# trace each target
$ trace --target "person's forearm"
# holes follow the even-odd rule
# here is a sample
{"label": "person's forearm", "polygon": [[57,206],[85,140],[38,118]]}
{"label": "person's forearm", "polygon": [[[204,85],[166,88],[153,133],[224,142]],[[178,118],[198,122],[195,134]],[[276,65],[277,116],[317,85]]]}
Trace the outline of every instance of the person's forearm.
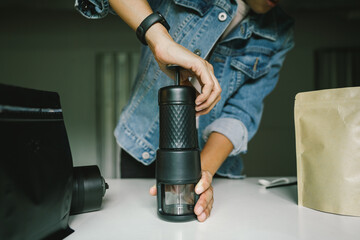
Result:
{"label": "person's forearm", "polygon": [[220,133],[216,132],[212,132],[209,137],[201,153],[201,162],[202,170],[209,171],[213,176],[225,160],[231,152],[233,149],[233,145],[228,138],[223,135]]}
{"label": "person's forearm", "polygon": [[[109,0],[111,6],[118,15],[135,31],[142,21],[153,12],[150,6],[146,0]],[[166,29],[163,25],[159,23],[155,23],[154,25],[149,28],[145,35],[146,40],[150,47],[153,52],[156,44],[161,44],[163,38],[171,39],[171,38]]]}
{"label": "person's forearm", "polygon": [[153,12],[151,8],[146,0],[109,0],[111,6],[116,13],[135,31],[142,21]]}
{"label": "person's forearm", "polygon": [[[221,98],[221,88],[215,76],[212,65],[208,62],[174,41],[164,26],[160,23],[155,23],[145,32],[145,39],[157,62],[161,70],[170,77],[174,78],[174,73],[166,68],[170,64],[178,65],[187,70],[182,72],[180,76],[183,82],[190,77],[196,77],[202,84],[201,94],[196,99],[196,110],[198,115],[207,114]],[[150,6],[146,0],[109,0],[111,6],[115,11],[135,32],[141,22],[153,12]]]}

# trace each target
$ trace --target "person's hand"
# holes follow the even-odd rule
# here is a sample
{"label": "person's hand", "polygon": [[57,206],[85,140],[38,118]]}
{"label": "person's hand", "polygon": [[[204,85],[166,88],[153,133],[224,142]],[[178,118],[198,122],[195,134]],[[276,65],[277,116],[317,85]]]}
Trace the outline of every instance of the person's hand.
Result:
{"label": "person's hand", "polygon": [[210,215],[213,205],[214,200],[213,195],[213,188],[211,184],[212,182],[212,174],[208,171],[202,171],[202,175],[201,179],[196,186],[195,189],[196,194],[200,195],[199,199],[196,204],[194,210],[195,214],[197,215],[197,219],[201,222],[204,222]]}
{"label": "person's hand", "polygon": [[179,65],[186,70],[180,72],[182,82],[187,81],[189,77],[196,77],[202,86],[202,92],[197,97],[195,102],[197,115],[207,114],[221,98],[221,88],[214,74],[213,66],[205,60],[190,51],[174,41],[163,26],[159,23],[154,25],[146,32],[146,40],[161,70],[169,76],[169,77],[174,78],[174,72],[172,72],[165,67],[169,64]]}
{"label": "person's hand", "polygon": [[[196,204],[194,210],[194,212],[197,216],[198,221],[203,222],[209,217],[211,212],[214,200],[213,195],[213,187],[211,186],[212,180],[212,174],[208,171],[202,171],[202,176],[200,180],[197,184],[195,188],[195,190],[196,194],[200,195],[199,199]],[[152,196],[156,196],[157,192],[156,185],[155,185],[151,187],[149,191]]]}

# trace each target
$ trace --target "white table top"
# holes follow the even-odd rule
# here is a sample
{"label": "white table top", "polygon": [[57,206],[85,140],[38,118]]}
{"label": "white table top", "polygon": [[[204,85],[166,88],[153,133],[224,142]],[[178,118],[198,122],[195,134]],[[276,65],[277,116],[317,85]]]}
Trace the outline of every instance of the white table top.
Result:
{"label": "white table top", "polygon": [[194,239],[198,240],[253,239],[282,239],[286,240],[295,239],[336,239],[347,240],[360,239],[360,217],[343,216],[321,212],[303,207],[297,206],[297,191],[296,186],[291,186],[266,189],[257,184],[258,178],[248,178],[244,180],[214,179],[213,183],[214,189],[214,204],[211,217],[203,223],[195,221],[180,223],[167,222],[159,219],[156,210],[156,198],[149,195],[149,187],[155,184],[155,180],[136,179],[132,180],[124,179],[107,179],[110,188],[106,194],[100,211],[76,215],[70,218],[70,227],[76,231],[65,239],[78,239],[91,240],[122,239],[126,240],[137,239],[189,240]]}

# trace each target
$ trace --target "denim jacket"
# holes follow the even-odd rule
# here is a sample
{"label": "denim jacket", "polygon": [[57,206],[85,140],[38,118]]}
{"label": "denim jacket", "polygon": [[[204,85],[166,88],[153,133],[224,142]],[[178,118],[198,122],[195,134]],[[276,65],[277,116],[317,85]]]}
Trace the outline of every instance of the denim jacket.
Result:
{"label": "denim jacket", "polygon": [[[232,142],[234,149],[219,169],[216,174],[233,178],[242,178],[243,164],[240,155],[247,151],[247,143],[255,134],[259,126],[263,109],[263,100],[274,88],[278,80],[280,70],[287,52],[294,46],[292,26],[294,21],[277,6],[263,15],[250,12],[244,20],[223,39],[219,39],[236,13],[237,2],[228,0],[159,0],[149,2],[153,10],[162,13],[171,27],[169,33],[175,41],[202,57],[207,59],[213,65],[215,74],[222,88],[221,99],[208,115],[200,116],[198,129],[200,148],[202,148],[211,132],[218,132],[224,135]],[[159,114],[157,102],[158,90],[162,87],[173,84],[173,80],[167,77],[159,68],[148,46],[143,46],[135,85],[129,102],[122,112],[119,122],[114,133],[119,145],[135,158],[144,164],[149,165],[155,160],[159,139]],[[75,7],[83,15],[88,18],[102,18],[112,11],[107,0],[76,0]]]}

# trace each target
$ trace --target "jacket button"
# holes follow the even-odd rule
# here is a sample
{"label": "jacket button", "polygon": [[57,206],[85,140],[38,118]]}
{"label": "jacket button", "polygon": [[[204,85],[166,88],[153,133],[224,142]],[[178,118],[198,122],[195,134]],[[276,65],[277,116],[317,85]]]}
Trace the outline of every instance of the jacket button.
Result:
{"label": "jacket button", "polygon": [[219,13],[218,17],[219,21],[223,22],[224,21],[227,19],[227,14],[224,12],[220,12],[222,13]]}
{"label": "jacket button", "polygon": [[243,26],[240,27],[241,34],[244,34],[245,31]]}
{"label": "jacket button", "polygon": [[194,49],[194,53],[199,56],[201,55],[201,50],[200,49],[196,49],[195,51]]}
{"label": "jacket button", "polygon": [[145,160],[149,159],[150,155],[148,152],[143,152],[142,154],[142,158]]}

